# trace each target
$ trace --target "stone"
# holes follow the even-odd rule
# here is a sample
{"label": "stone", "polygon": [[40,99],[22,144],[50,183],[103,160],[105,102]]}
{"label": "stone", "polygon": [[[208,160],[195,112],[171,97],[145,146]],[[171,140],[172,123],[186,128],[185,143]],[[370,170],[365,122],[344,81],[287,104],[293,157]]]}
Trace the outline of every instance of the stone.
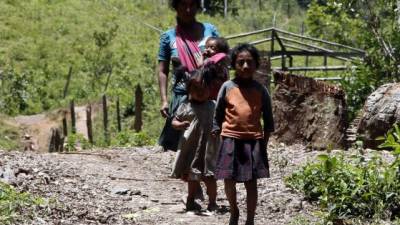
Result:
{"label": "stone", "polygon": [[362,115],[359,123],[357,127],[357,134],[363,142],[363,147],[377,149],[379,145],[383,142],[375,139],[379,138],[377,137],[383,136],[392,128],[395,123],[400,123],[400,83],[390,83],[381,86],[367,98],[362,111]]}

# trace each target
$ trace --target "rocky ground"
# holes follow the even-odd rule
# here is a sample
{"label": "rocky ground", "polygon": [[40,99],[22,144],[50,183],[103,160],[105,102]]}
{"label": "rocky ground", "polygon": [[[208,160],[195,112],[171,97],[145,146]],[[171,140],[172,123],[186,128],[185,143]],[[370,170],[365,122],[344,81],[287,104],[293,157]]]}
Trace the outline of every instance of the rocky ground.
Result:
{"label": "rocky ground", "polygon": [[[229,216],[228,205],[223,190],[223,183],[218,181],[218,203],[220,207],[217,213],[210,213],[204,210],[198,213],[185,212],[182,200],[185,196],[186,186],[182,181],[168,178],[171,165],[175,154],[171,152],[162,152],[154,147],[135,148],[85,151],[78,154],[71,154],[20,152],[10,152],[0,151],[0,179],[14,185],[18,190],[26,191],[46,199],[48,203],[28,217],[19,220],[14,224],[140,224],[147,225],[162,224],[166,225],[193,224],[227,224]],[[261,179],[258,184],[259,192],[259,202],[257,210],[256,224],[280,225],[285,224],[298,224],[306,218],[313,221],[319,220],[312,213],[317,208],[302,200],[302,196],[285,187],[283,178],[308,160],[313,160],[319,152],[311,152],[301,145],[285,146],[281,144],[272,143],[269,147],[271,170],[272,177],[268,179]],[[240,222],[244,225],[245,205],[245,191],[243,185],[238,184],[238,193],[242,217]],[[202,207],[206,208],[205,201]]]}

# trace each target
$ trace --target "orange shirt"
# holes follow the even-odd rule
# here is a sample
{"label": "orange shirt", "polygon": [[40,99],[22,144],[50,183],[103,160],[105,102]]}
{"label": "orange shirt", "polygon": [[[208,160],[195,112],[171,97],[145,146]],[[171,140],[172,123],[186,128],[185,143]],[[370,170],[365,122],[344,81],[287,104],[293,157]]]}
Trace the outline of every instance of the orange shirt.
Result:
{"label": "orange shirt", "polygon": [[[241,139],[258,139],[263,138],[263,132],[272,132],[274,129],[274,124],[272,114],[272,108],[269,94],[266,88],[257,82],[253,80],[246,82],[241,82],[237,79],[235,79],[224,83],[218,95],[217,103],[213,127],[213,130],[220,130],[222,136],[231,137]],[[261,117],[264,122],[264,129],[262,128],[261,121]]]}

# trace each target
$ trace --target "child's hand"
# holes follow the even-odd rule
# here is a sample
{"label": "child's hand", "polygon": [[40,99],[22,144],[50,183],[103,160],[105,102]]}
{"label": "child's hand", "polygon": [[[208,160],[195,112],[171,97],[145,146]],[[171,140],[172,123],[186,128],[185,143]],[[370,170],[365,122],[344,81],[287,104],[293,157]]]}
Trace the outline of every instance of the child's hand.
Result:
{"label": "child's hand", "polygon": [[211,131],[211,133],[212,137],[216,138],[216,136],[217,138],[220,132],[219,130],[215,130]]}
{"label": "child's hand", "polygon": [[190,125],[190,122],[188,121],[179,121],[175,119],[174,119],[172,123],[172,125],[175,129],[179,130],[183,130],[187,129]]}

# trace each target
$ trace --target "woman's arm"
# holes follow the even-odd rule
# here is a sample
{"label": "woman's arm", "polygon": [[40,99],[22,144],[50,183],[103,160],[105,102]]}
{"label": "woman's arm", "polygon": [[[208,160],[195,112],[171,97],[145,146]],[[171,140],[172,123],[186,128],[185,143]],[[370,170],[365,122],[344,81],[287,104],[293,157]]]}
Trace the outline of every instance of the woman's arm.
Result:
{"label": "woman's arm", "polygon": [[161,114],[164,118],[170,116],[169,113],[168,103],[167,94],[168,82],[169,62],[167,61],[159,61],[158,69],[159,69],[158,73],[159,89],[160,89],[161,105],[160,112]]}

